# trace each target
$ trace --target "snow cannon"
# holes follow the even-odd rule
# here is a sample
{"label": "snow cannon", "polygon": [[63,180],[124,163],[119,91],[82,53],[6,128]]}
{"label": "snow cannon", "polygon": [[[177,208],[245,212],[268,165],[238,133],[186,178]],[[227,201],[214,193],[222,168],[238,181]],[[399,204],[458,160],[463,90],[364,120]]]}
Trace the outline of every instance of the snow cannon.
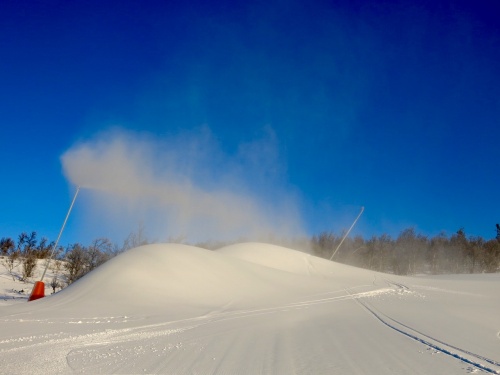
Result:
{"label": "snow cannon", "polygon": [[45,287],[44,282],[40,281],[35,282],[35,283],[30,296],[28,299],[28,302],[45,297]]}
{"label": "snow cannon", "polygon": [[42,280],[43,280],[47,270],[50,262],[54,256],[56,249],[70,214],[80,189],[80,185],[77,188],[70,206],[58,236],[53,246],[49,257],[42,275],[39,281],[35,282],[35,283],[30,296],[28,299],[28,302],[45,297],[45,286]]}

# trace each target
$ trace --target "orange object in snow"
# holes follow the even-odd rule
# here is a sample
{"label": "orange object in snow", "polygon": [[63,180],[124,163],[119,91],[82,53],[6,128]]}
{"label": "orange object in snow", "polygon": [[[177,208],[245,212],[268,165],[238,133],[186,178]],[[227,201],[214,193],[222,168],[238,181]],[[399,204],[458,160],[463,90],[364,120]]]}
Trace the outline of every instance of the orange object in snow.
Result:
{"label": "orange object in snow", "polygon": [[38,282],[35,282],[33,289],[30,296],[27,302],[42,298],[46,297],[45,296],[44,291],[45,293],[45,287],[44,282],[40,281],[36,281]]}

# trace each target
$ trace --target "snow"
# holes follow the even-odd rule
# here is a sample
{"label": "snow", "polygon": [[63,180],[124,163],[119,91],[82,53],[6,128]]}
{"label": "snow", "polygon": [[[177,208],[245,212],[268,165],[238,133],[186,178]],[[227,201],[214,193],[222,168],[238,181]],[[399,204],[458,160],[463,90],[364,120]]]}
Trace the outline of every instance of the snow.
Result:
{"label": "snow", "polygon": [[[0,307],[20,303],[26,302],[33,288],[34,282],[35,281],[39,280],[46,266],[48,260],[38,260],[37,265],[34,271],[34,276],[30,279],[26,281],[20,281],[22,277],[22,267],[21,262],[18,258],[14,263],[12,274],[8,273],[7,258],[8,257],[0,256]],[[65,279],[61,276],[63,269],[62,263],[60,263],[58,268],[53,260],[49,264],[44,280],[45,286],[45,295],[47,296],[53,293],[53,290],[50,285],[54,276],[57,276],[57,282],[59,283]],[[57,286],[57,291],[61,288]]]}
{"label": "snow", "polygon": [[26,303],[22,296],[12,292],[12,278],[5,272],[0,275],[0,372],[11,374],[125,373],[132,374],[464,374],[477,372],[500,373],[500,274],[403,277],[373,272],[336,263],[283,247],[259,243],[242,243],[212,251],[180,244],[154,244],[133,249],[114,258],[63,290],[40,300]]}

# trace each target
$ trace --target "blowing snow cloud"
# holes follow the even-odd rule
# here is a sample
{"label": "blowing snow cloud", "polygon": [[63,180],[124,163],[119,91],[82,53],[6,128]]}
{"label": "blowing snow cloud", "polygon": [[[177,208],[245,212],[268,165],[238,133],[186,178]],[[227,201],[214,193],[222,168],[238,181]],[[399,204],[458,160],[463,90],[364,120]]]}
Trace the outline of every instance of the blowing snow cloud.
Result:
{"label": "blowing snow cloud", "polygon": [[276,137],[272,131],[268,129],[264,138],[239,145],[231,156],[221,150],[215,138],[206,127],[198,132],[162,139],[139,133],[117,130],[102,133],[89,140],[76,144],[63,154],[61,158],[65,176],[73,184],[89,189],[87,211],[87,220],[104,221],[98,225],[120,233],[117,226],[125,227],[123,233],[130,232],[130,225],[136,225],[140,221],[144,223],[148,233],[159,240],[182,237],[191,241],[245,238],[252,239],[270,235],[277,236],[287,236],[301,234],[301,225],[296,202],[292,194],[286,192],[287,188],[284,181],[285,169],[280,161]]}

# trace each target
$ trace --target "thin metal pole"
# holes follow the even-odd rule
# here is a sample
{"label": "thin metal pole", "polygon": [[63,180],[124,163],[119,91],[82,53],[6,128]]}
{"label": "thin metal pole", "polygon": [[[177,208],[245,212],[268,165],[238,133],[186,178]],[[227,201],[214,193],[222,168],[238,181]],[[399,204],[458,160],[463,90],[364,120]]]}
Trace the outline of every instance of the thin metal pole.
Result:
{"label": "thin metal pole", "polygon": [[364,210],[364,206],[362,206],[361,209],[360,213],[358,215],[349,229],[343,237],[341,241],[332,255],[330,259],[331,260],[333,260],[333,258],[348,235],[362,214]]}
{"label": "thin metal pole", "polygon": [[65,219],[61,228],[58,236],[56,242],[55,242],[43,273],[39,281],[43,281],[43,279],[45,275],[51,260],[54,255],[56,249],[60,239],[63,231],[66,225],[68,219],[71,212],[79,191],[80,190],[80,186],[78,186],[73,198],[72,202],[70,206]]}

